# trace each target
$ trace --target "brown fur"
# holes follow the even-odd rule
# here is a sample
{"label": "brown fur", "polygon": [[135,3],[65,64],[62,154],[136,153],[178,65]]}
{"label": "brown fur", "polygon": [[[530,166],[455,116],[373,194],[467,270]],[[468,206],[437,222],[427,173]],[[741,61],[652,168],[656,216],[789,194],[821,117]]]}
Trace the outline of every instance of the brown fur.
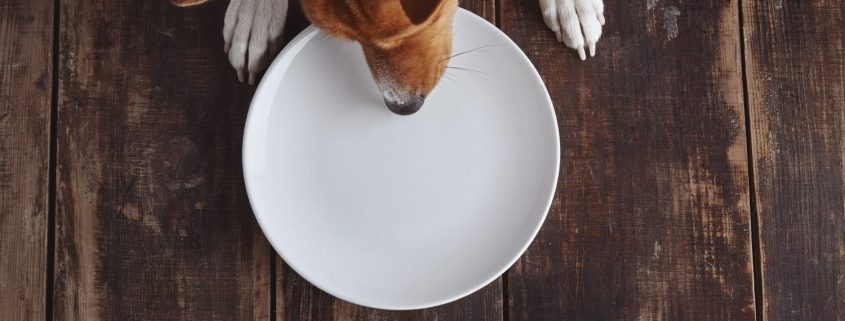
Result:
{"label": "brown fur", "polygon": [[312,22],[326,32],[334,36],[358,41],[362,47],[373,76],[377,81],[390,80],[403,91],[424,97],[431,91],[445,71],[447,61],[451,52],[452,22],[457,6],[457,0],[302,0],[302,6],[305,13]]}

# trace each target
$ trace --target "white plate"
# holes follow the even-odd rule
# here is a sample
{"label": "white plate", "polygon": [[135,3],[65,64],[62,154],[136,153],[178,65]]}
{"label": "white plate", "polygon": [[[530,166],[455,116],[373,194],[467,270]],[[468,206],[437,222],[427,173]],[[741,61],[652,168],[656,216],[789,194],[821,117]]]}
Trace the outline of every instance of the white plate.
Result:
{"label": "white plate", "polygon": [[389,112],[368,70],[358,44],[331,39],[312,26],[304,30],[277,57],[257,89],[248,114],[244,136],[243,163],[247,191],[257,220],[269,241],[289,266],[315,286],[341,299],[369,307],[400,310],[432,307],[464,297],[488,284],[510,267],[532,241],[548,212],[557,181],[560,155],[558,129],[552,103],[539,75],[521,50],[497,28],[470,12],[460,9],[454,21],[454,53],[484,47],[453,58],[449,64],[479,72],[450,69],[417,114],[402,117]]}

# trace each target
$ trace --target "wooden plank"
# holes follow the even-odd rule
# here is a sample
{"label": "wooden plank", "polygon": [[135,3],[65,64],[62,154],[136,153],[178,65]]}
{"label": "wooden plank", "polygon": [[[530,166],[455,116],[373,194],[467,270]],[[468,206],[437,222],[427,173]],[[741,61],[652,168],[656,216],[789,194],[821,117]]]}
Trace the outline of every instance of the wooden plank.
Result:
{"label": "wooden plank", "polygon": [[508,274],[510,321],[569,320],[755,320],[747,169],[737,1],[606,1],[607,24],[595,58],[582,62],[544,26],[537,1],[502,0],[502,28],[525,50],[543,77],[556,106],[563,147],[560,181],[550,214],[533,245]]}
{"label": "wooden plank", "polygon": [[496,0],[463,0],[458,2],[462,8],[463,8],[473,12],[478,15],[495,24],[496,22]]}
{"label": "wooden plank", "polygon": [[242,132],[252,89],[238,82],[222,50],[222,19],[227,2],[215,2],[189,9],[174,8],[168,1],[92,0],[88,1],[61,1],[60,92],[58,111],[57,234],[55,288],[55,320],[267,320],[270,312],[270,251],[251,214],[243,184],[240,161]]}
{"label": "wooden plank", "polygon": [[845,187],[845,77],[845,1],[743,1],[750,121],[761,258],[763,320],[845,320]]}
{"label": "wooden plank", "polygon": [[[469,320],[478,321],[503,319],[502,304],[501,277],[479,291],[465,298],[452,303],[429,309],[406,311],[387,311],[362,307],[337,299],[313,286],[299,276],[277,256],[276,273],[276,321],[301,321],[310,320],[317,321],[398,320],[408,321],[425,320]],[[495,0],[476,0],[474,1],[462,1],[461,6],[478,14],[492,22],[495,22]],[[304,19],[294,17],[293,19],[304,21]],[[294,27],[289,29],[301,29]]]}
{"label": "wooden plank", "polygon": [[497,280],[472,295],[448,304],[428,309],[405,311],[388,311],[363,307],[337,299],[313,286],[299,276],[279,259],[277,274],[277,320],[289,321],[300,320],[328,320],[343,321],[376,320],[383,321],[394,320],[413,321],[436,320],[446,321],[481,320],[503,320],[501,288],[501,279]]}
{"label": "wooden plank", "polygon": [[46,283],[49,176],[48,164],[49,160],[52,77],[51,67],[53,30],[53,2],[48,0],[6,1],[0,3],[0,258],[0,319],[19,320],[44,320]]}

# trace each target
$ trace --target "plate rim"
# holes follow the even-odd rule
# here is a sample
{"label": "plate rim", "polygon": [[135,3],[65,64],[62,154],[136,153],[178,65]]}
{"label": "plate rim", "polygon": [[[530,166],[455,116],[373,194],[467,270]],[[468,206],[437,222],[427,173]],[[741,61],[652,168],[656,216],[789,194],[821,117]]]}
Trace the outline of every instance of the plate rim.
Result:
{"label": "plate rim", "polygon": [[269,229],[254,205],[257,198],[257,192],[251,191],[248,175],[247,161],[248,155],[247,142],[251,136],[249,129],[257,125],[250,126],[254,121],[257,102],[256,97],[263,92],[268,83],[263,80],[272,74],[292,51],[299,52],[311,39],[322,32],[312,24],[304,29],[288,43],[272,62],[256,88],[250,103],[245,122],[242,143],[242,171],[247,198],[253,214],[264,236],[275,252],[294,272],[314,286],[336,298],[361,306],[386,310],[414,310],[434,307],[453,302],[468,296],[487,286],[500,277],[520,259],[528,248],[534,241],[547,218],[557,191],[561,162],[561,152],[560,129],[554,104],[541,75],[522,49],[503,31],[485,19],[468,10],[458,7],[456,14],[465,15],[478,22],[485,24],[505,39],[503,45],[507,45],[521,53],[520,58],[529,66],[531,77],[542,90],[546,105],[552,116],[550,121],[554,130],[554,173],[552,177],[551,191],[547,197],[541,214],[528,239],[507,263],[484,281],[457,294],[428,302],[404,305],[387,305],[364,301],[339,293],[294,264],[280,251],[269,233]]}

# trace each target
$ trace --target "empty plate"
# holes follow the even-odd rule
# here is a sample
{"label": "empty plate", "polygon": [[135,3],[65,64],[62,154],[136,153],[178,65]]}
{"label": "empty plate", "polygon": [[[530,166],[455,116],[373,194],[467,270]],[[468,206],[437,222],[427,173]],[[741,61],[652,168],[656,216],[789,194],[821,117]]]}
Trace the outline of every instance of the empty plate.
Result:
{"label": "empty plate", "polygon": [[304,30],[283,50],[266,73],[253,98],[244,132],[243,163],[247,191],[256,217],[268,240],[288,265],[315,286],[343,300],[370,307],[399,310],[425,308],[450,302],[476,291],[497,278],[523,253],[538,231],[550,207],[558,175],[560,149],[557,123],[551,101],[538,73],[521,50],[506,35],[485,20],[460,8],[454,20],[454,53],[467,52],[450,59],[448,73],[429,96],[421,110],[410,116],[399,116],[388,111],[369,71],[358,44],[327,37],[313,26]]}

